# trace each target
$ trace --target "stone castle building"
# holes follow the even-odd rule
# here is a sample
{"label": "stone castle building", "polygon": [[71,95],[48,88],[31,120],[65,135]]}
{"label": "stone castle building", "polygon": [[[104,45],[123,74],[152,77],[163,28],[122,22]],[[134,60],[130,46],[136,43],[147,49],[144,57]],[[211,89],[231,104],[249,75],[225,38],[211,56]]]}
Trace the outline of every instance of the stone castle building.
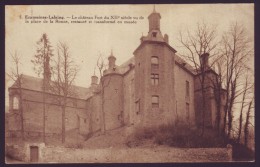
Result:
{"label": "stone castle building", "polygon": [[[160,23],[161,15],[154,10],[148,17],[149,23],[149,31],[147,35],[140,38],[140,44],[133,53],[135,55],[126,62],[120,66],[116,65],[116,57],[112,54],[108,57],[109,67],[105,70],[101,79],[96,76],[91,76],[91,86],[88,88],[73,86],[73,89],[77,92],[75,96],[69,98],[66,110],[66,131],[78,130],[82,134],[87,134],[119,128],[124,126],[143,127],[158,126],[164,124],[174,124],[178,123],[187,124],[191,126],[198,126],[202,123],[201,86],[199,80],[201,73],[194,70],[194,68],[177,55],[175,49],[169,45],[169,38],[167,34],[163,35],[160,29]],[[17,87],[16,83],[9,88],[10,111],[8,118],[8,132],[19,134],[21,126],[21,120],[19,116],[19,109],[23,107],[24,119],[24,129],[27,135],[39,135],[42,133],[43,121],[43,98],[42,79],[36,78],[30,76],[22,75],[22,99],[19,99]],[[50,91],[46,93],[46,112],[45,116],[46,132],[47,135],[60,134],[61,130],[62,113],[61,108],[58,103],[53,100],[56,96]],[[212,84],[209,79],[205,79],[206,97],[205,125],[208,127],[216,127],[216,104]],[[208,67],[206,73],[207,78],[215,78],[218,74]],[[202,65],[208,66],[208,53],[201,56]],[[23,106],[19,105],[19,100],[23,100]]]}

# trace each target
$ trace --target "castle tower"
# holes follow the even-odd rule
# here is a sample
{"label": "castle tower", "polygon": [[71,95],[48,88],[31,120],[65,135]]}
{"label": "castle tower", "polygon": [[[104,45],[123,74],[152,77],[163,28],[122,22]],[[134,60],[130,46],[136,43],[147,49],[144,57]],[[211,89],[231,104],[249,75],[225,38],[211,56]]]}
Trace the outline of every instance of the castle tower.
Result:
{"label": "castle tower", "polygon": [[[203,124],[203,119],[205,119],[204,125],[209,128],[215,127],[216,125],[217,110],[216,106],[215,95],[214,93],[220,93],[218,92],[214,92],[214,85],[218,85],[216,84],[218,74],[213,70],[210,68],[209,63],[209,53],[205,53],[201,55],[200,56],[200,62],[201,66],[200,70],[205,72],[202,74],[202,72],[199,72],[197,76],[195,78],[195,89],[195,102],[196,122],[198,126],[202,126]],[[204,83],[205,103],[205,118],[203,118],[203,107],[201,101],[201,100],[203,96],[201,91],[202,87],[201,82],[202,76],[203,74],[204,76]]]}
{"label": "castle tower", "polygon": [[135,124],[139,124],[141,126],[154,126],[162,124],[173,123],[175,118],[175,114],[174,109],[175,109],[174,72],[175,60],[174,62],[175,50],[168,43],[168,35],[163,36],[160,30],[160,23],[161,15],[154,10],[148,17],[149,25],[149,31],[147,36],[142,36],[141,43],[138,47],[134,52],[135,60],[135,106],[136,119]]}
{"label": "castle tower", "polygon": [[114,129],[122,126],[123,124],[123,75],[118,72],[115,64],[116,58],[111,51],[111,55],[108,58],[109,64],[109,68],[104,72],[104,76],[102,78],[103,96],[102,101],[103,99],[103,112],[102,114],[104,118],[102,119],[104,124],[101,127],[102,131],[105,131]]}

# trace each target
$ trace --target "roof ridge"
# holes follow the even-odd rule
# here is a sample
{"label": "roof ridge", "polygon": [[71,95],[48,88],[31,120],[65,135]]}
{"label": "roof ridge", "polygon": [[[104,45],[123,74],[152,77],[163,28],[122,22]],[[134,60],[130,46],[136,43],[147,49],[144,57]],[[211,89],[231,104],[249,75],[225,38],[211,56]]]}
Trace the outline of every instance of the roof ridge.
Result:
{"label": "roof ridge", "polygon": [[[26,89],[36,91],[43,91],[42,88],[42,86],[43,78],[33,76],[24,74],[22,74],[21,78],[23,83],[22,84],[22,89]],[[83,99],[87,99],[89,96],[90,91],[91,93],[91,88],[89,87],[85,87],[76,85],[72,84],[74,85],[71,85],[72,89],[75,89],[78,95],[77,94],[77,98]],[[15,81],[13,85],[8,88],[17,88],[16,81]],[[51,81],[51,83],[54,83],[56,81]],[[70,96],[73,97],[75,96]]]}

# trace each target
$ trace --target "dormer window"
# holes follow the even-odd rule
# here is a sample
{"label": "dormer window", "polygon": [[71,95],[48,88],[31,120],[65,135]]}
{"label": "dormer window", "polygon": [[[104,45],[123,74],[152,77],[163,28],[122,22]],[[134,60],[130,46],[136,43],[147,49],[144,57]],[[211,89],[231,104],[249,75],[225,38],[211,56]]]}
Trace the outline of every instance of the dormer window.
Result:
{"label": "dormer window", "polygon": [[157,32],[152,32],[152,36],[155,37],[157,36]]}
{"label": "dormer window", "polygon": [[19,99],[16,97],[14,97],[13,100],[13,108],[14,110],[18,110],[19,108]]}
{"label": "dormer window", "polygon": [[159,67],[159,61],[158,57],[154,56],[151,58],[151,65],[153,69],[158,69]]}

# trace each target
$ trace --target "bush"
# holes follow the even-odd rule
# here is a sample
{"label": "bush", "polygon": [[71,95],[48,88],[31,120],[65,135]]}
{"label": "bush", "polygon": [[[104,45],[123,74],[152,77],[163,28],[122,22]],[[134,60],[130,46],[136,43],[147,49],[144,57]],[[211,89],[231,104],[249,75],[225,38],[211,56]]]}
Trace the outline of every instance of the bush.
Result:
{"label": "bush", "polygon": [[145,145],[147,142],[148,141],[154,137],[156,132],[156,130],[152,128],[138,128],[140,129],[136,129],[134,133],[129,136],[128,137],[126,143],[127,146],[130,147],[136,147]]}
{"label": "bush", "polygon": [[254,161],[255,159],[255,152],[246,147],[245,145],[238,143],[233,142],[232,144],[233,146],[233,158],[234,160],[243,161]]}
{"label": "bush", "polygon": [[156,128],[145,128],[136,130],[136,131],[128,140],[126,144],[130,147],[135,147],[143,145],[148,140],[152,140],[154,144],[161,145],[166,145],[174,147],[190,148],[221,147],[225,147],[227,143],[227,142],[211,129],[205,130],[204,136],[200,136],[200,133],[198,129],[191,129],[190,127],[183,125],[176,126],[172,125],[163,125]]}
{"label": "bush", "polygon": [[81,143],[67,143],[65,147],[68,148],[81,149],[83,149],[83,144]]}
{"label": "bush", "polygon": [[141,131],[137,131],[137,133],[135,135],[136,138],[139,139],[149,139],[153,138],[156,133],[156,130],[151,128],[146,128],[144,129],[139,130]]}

